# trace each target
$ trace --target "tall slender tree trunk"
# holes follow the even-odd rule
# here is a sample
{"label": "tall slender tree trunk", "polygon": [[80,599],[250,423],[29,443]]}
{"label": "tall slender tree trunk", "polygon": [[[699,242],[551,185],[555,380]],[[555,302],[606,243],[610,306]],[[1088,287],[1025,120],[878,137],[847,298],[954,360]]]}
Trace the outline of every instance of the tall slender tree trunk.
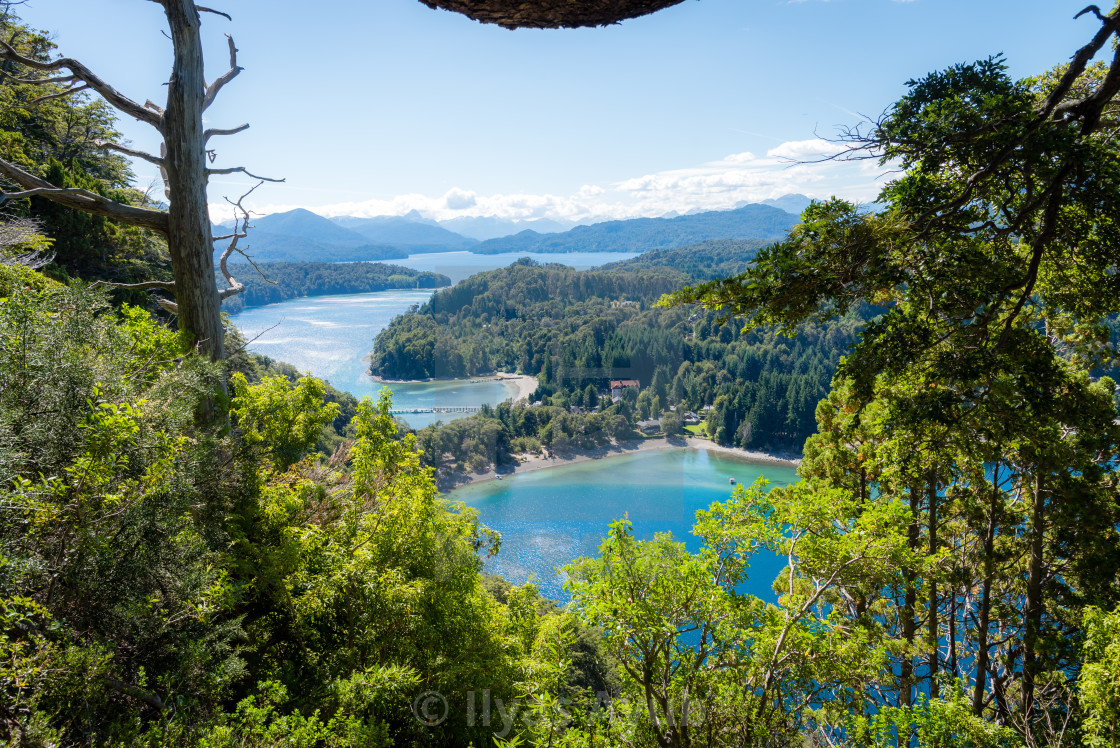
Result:
{"label": "tall slender tree trunk", "polygon": [[[931,572],[929,580],[929,592],[928,603],[929,611],[928,634],[928,670],[930,697],[937,698],[939,694],[939,685],[937,680],[939,664],[939,621],[938,608],[940,603],[936,578]],[[935,471],[931,471],[927,488],[928,518],[928,553],[932,558],[938,551],[938,515],[937,476]]]}
{"label": "tall slender tree trunk", "polygon": [[997,465],[993,478],[993,490],[988,515],[988,524],[985,532],[983,552],[983,575],[978,617],[977,644],[977,655],[975,665],[975,684],[973,696],[973,711],[978,716],[982,715],[986,690],[986,680],[989,661],[989,634],[991,599],[991,588],[994,571],[994,542],[999,495],[998,474],[999,470]]}
{"label": "tall slender tree trunk", "polygon": [[[861,511],[867,499],[867,479],[866,470],[861,464],[860,468],[859,497],[859,506]],[[866,612],[868,603],[866,596],[861,588],[856,599],[855,610],[857,619],[862,618]]]}
{"label": "tall slender tree trunk", "polygon": [[949,591],[948,602],[947,632],[948,642],[948,666],[951,673],[954,678],[958,678],[959,674],[957,648],[957,633],[956,629],[957,615],[957,591],[956,587],[951,587]]}
{"label": "tall slender tree trunk", "polygon": [[[913,702],[913,677],[914,665],[913,656],[911,652],[916,633],[917,572],[911,567],[905,570],[905,589],[901,623],[902,635],[908,648],[900,664],[899,706],[910,706]],[[915,553],[920,550],[920,510],[921,506],[920,491],[917,486],[911,486],[909,491],[911,519],[908,529],[908,547]]]}
{"label": "tall slender tree trunk", "polygon": [[1024,727],[1028,735],[1031,734],[1034,715],[1037,673],[1039,668],[1037,655],[1043,610],[1042,592],[1044,568],[1045,508],[1045,495],[1041,470],[1037,471],[1033,483],[1033,497],[1030,526],[1030,551],[1024,612],[1023,700]]}
{"label": "tall slender tree trunk", "polygon": [[224,358],[224,333],[221,321],[219,295],[216,287],[211,225],[207,207],[205,149],[203,114],[206,87],[198,10],[192,0],[166,0],[165,5],[174,51],[173,69],[169,82],[164,128],[166,178],[170,193],[168,217],[168,240],[175,280],[175,296],[180,327],[187,339],[186,343],[213,361]]}

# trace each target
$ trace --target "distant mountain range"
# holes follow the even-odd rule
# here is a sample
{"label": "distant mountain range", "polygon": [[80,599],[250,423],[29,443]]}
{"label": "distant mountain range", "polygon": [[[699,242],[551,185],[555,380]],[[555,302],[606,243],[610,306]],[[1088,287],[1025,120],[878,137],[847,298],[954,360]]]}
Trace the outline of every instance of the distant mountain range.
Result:
{"label": "distant mountain range", "polygon": [[[767,205],[778,208],[798,216],[808,207],[811,202],[810,198],[801,194],[787,194],[775,199],[771,199],[760,201],[760,204]],[[742,207],[749,203],[741,203],[735,207]]]}
{"label": "distant mountain range", "polygon": [[[766,243],[782,238],[797,221],[797,215],[810,201],[804,195],[787,195],[764,204],[747,204],[733,210],[697,212],[679,216],[608,221],[589,225],[566,225],[546,219],[519,223],[492,217],[459,218],[441,222],[425,218],[415,211],[403,216],[325,218],[303,208],[256,218],[248,238],[241,241],[256,262],[345,262],[401,259],[413,254],[464,250],[482,254],[516,253],[621,252],[641,252],[678,247],[712,239],[752,239]],[[228,227],[217,226],[215,234],[228,233]],[[217,242],[216,255],[224,248],[225,242]],[[244,261],[238,255],[230,261]]]}
{"label": "distant mountain range", "polygon": [[402,246],[439,246],[451,251],[468,250],[478,244],[479,240],[457,233],[434,222],[427,221],[418,213],[414,211],[404,216],[384,216],[368,218],[348,217],[340,217],[332,220],[339,226],[361,235],[365,240],[379,245]]}
{"label": "distant mountain range", "polygon": [[[349,262],[400,259],[416,253],[464,250],[475,245],[476,241],[435,226],[415,223],[399,217],[379,219],[351,219],[351,225],[345,226],[304,209],[268,215],[254,220],[248,236],[241,243],[256,262]],[[226,245],[225,241],[216,243],[216,253],[220,253]],[[228,232],[228,227],[215,227],[216,235]],[[230,262],[245,262],[241,256],[234,255]]]}
{"label": "distant mountain range", "polygon": [[517,252],[564,253],[583,251],[610,252],[642,252],[654,249],[673,248],[710,239],[750,239],[777,240],[784,237],[797,220],[797,216],[772,206],[751,204],[734,210],[705,212],[668,218],[640,218],[579,226],[560,234],[540,234],[530,229],[512,236],[484,241],[472,250],[477,253],[490,254]]}

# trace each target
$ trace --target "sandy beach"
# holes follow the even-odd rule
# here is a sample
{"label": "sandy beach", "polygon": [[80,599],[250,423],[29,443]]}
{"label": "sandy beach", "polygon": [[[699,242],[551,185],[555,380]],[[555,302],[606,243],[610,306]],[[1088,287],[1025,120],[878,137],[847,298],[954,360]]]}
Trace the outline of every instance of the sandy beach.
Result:
{"label": "sandy beach", "polygon": [[369,377],[375,382],[389,385],[396,384],[406,384],[439,381],[455,381],[468,382],[497,381],[511,383],[517,387],[517,392],[511,399],[515,402],[528,399],[537,389],[539,385],[536,377],[525,375],[502,372],[496,372],[492,374],[466,378],[448,377],[408,380],[390,379],[373,376]]}
{"label": "sandy beach", "polygon": [[505,465],[497,470],[493,468],[483,472],[465,474],[455,473],[440,476],[438,480],[440,489],[445,491],[462,486],[494,480],[516,474],[529,472],[638,453],[683,448],[702,449],[756,464],[774,464],[795,467],[801,463],[798,456],[771,454],[718,445],[711,441],[692,436],[682,437],[644,439],[623,442],[590,450],[580,450],[544,457],[538,454],[516,455],[517,465]]}

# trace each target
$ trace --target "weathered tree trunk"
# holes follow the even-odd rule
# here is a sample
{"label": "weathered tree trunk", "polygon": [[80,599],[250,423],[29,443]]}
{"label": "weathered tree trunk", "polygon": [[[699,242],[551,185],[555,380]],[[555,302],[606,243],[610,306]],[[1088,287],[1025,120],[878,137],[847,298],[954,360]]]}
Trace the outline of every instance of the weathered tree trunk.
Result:
{"label": "weathered tree trunk", "polygon": [[[110,284],[117,287],[160,290],[174,295],[174,302],[162,298],[159,303],[177,315],[186,346],[214,361],[224,357],[224,335],[220,313],[220,298],[238,293],[244,288],[222,269],[230,286],[219,293],[215,281],[211,227],[207,206],[207,182],[210,174],[241,172],[254,177],[243,167],[208,169],[206,160],[208,136],[236,134],[249,126],[204,131],[203,113],[220,90],[239,73],[233,41],[229,39],[230,69],[207,87],[204,75],[199,12],[219,13],[196,5],[194,0],[156,0],[165,10],[173,46],[173,62],[165,109],[148,102],[141,104],[126,97],[77,60],[68,57],[47,61],[24,56],[8,43],[0,39],[0,59],[46,74],[30,81],[41,86],[62,80],[72,81],[70,93],[91,89],[117,110],[154,127],[164,141],[159,155],[145,153],[116,143],[98,143],[99,147],[142,159],[158,166],[164,179],[169,208],[166,212],[125,204],[82,189],[57,187],[14,164],[0,159],[0,173],[21,185],[25,191],[0,193],[0,202],[39,196],[74,209],[105,216],[125,224],[153,229],[167,238],[175,282],[151,281],[133,284]],[[236,248],[236,240],[245,233],[235,230],[226,256]]]}
{"label": "weathered tree trunk", "polygon": [[200,17],[193,0],[166,0],[165,7],[174,49],[174,60],[164,118],[165,168],[169,190],[168,241],[175,280],[175,295],[180,327],[187,338],[187,343],[211,360],[220,360],[224,355],[224,335],[220,313],[220,302],[215,280],[211,226],[207,207],[205,149],[205,138],[202,118],[206,89],[200,29]]}

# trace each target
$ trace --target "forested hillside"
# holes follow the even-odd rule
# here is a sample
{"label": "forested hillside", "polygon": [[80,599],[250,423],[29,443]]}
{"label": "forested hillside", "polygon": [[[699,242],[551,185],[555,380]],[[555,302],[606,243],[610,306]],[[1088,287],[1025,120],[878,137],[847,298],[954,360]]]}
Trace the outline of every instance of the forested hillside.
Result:
{"label": "forested hillside", "polygon": [[[559,265],[539,266],[525,259],[507,268],[480,274],[438,293],[415,313],[398,317],[378,336],[371,358],[371,372],[382,377],[405,378],[470,376],[497,371],[516,371],[540,377],[539,396],[551,403],[584,406],[588,386],[598,395],[608,394],[611,379],[638,379],[644,391],[632,405],[622,404],[600,414],[606,421],[621,411],[632,427],[640,419],[657,419],[668,410],[706,412],[709,432],[720,443],[755,448],[796,449],[815,429],[814,414],[817,402],[826,395],[839,359],[853,342],[869,310],[823,325],[806,324],[791,338],[760,329],[743,335],[736,324],[719,325],[717,313],[694,309],[663,309],[652,306],[662,295],[690,281],[703,280],[727,271],[742,269],[758,248],[754,242],[719,242],[646,256],[602,270],[576,271]],[[527,436],[549,443],[549,419],[535,424],[532,430],[516,429],[508,437]],[[603,433],[602,423],[592,431]]]}
{"label": "forested hillside", "polygon": [[394,289],[438,288],[450,285],[450,279],[444,275],[380,263],[256,263],[255,267],[244,265],[239,268],[239,281],[245,285],[244,292],[223,301],[222,309],[232,315],[246,307],[274,303],[293,298],[335,294],[373,292]]}

